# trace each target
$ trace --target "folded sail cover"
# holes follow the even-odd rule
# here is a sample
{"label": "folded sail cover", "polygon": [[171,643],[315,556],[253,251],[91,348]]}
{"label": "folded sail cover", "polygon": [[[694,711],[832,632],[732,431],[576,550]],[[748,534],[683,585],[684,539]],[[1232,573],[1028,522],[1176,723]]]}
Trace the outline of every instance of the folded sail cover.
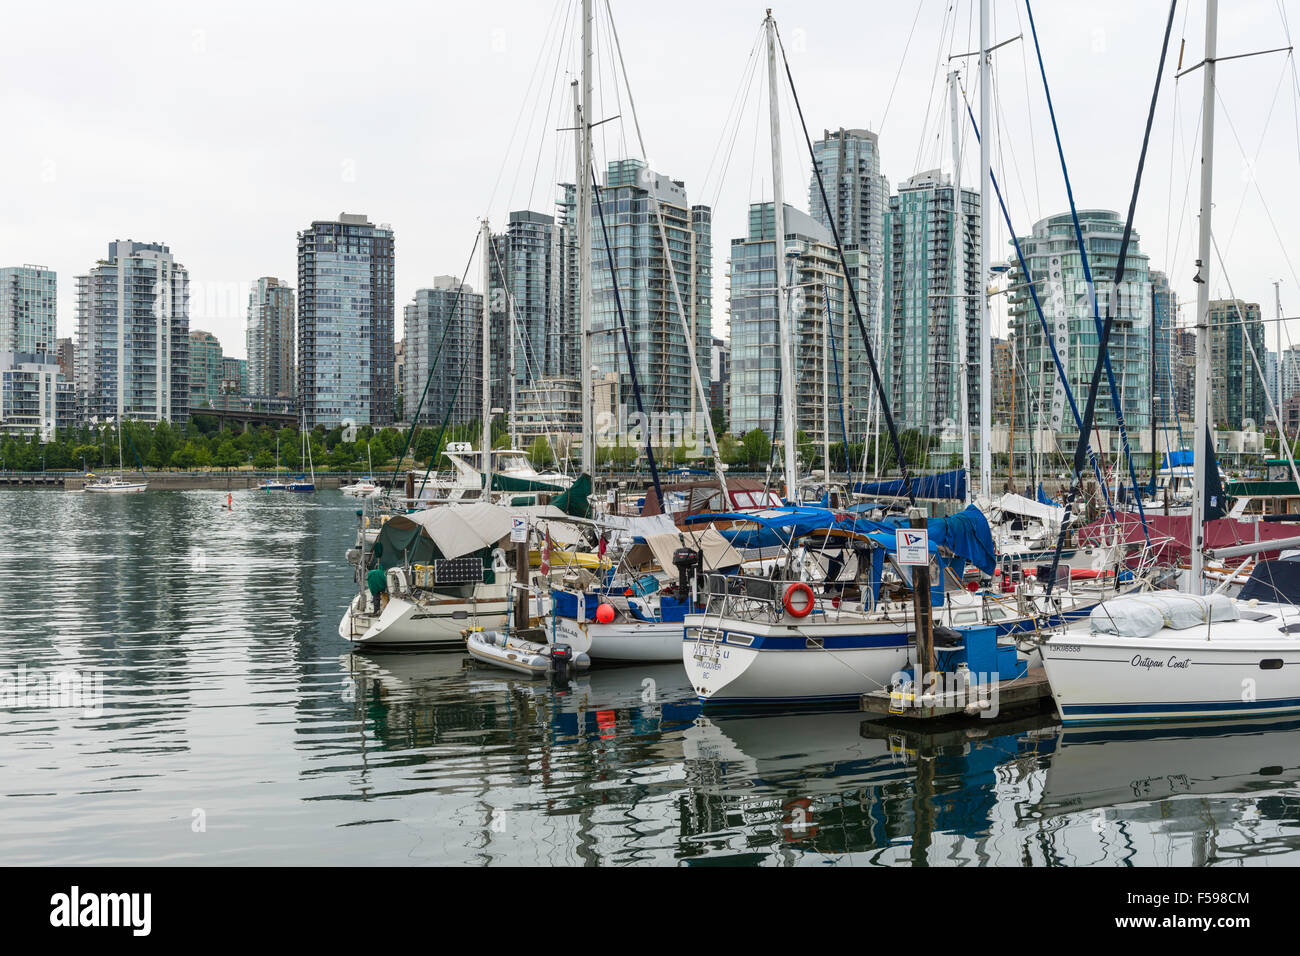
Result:
{"label": "folded sail cover", "polygon": [[[915,497],[927,499],[966,499],[966,473],[963,468],[948,472],[911,477],[912,490]],[[852,489],[853,493],[876,497],[906,497],[905,482],[901,479],[882,482],[858,482],[853,484]]]}
{"label": "folded sail cover", "polygon": [[1225,595],[1198,596],[1174,591],[1158,591],[1111,600],[1097,605],[1090,614],[1091,632],[1129,638],[1143,638],[1152,636],[1165,628],[1183,630],[1210,623],[1238,620],[1236,603]]}

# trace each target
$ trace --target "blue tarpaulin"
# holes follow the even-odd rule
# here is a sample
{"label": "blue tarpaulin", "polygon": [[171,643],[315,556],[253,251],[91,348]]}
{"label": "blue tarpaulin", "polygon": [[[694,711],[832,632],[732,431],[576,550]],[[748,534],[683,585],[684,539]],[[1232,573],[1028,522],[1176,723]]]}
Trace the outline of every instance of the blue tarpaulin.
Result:
{"label": "blue tarpaulin", "polygon": [[[890,551],[895,549],[894,530],[907,524],[907,518],[892,516],[882,521],[874,521],[858,516],[811,506],[792,506],[758,511],[713,513],[690,516],[685,520],[688,525],[738,521],[742,526],[719,530],[736,547],[769,547],[783,544],[816,531],[833,529],[863,534]],[[927,520],[931,551],[943,546],[964,561],[969,561],[986,574],[992,574],[996,568],[996,554],[987,519],[975,505],[969,505],[962,511],[946,517],[935,517]]]}
{"label": "blue tarpaulin", "polygon": [[1037,500],[1043,504],[1056,506],[1058,503],[1054,501],[1051,497],[1046,494],[1042,483],[1039,482],[1037,490]]}
{"label": "blue tarpaulin", "polygon": [[1194,452],[1190,449],[1181,449],[1165,453],[1163,467],[1167,469],[1174,467],[1192,466],[1194,463]]}
{"label": "blue tarpaulin", "polygon": [[736,548],[755,548],[779,546],[815,531],[836,527],[836,513],[826,508],[807,506],[788,506],[757,511],[709,513],[690,516],[685,519],[686,525],[705,524],[717,522],[743,522],[741,527],[718,529]]}
{"label": "blue tarpaulin", "polygon": [[[911,478],[911,487],[915,497],[929,499],[966,499],[966,473],[964,468],[931,475],[915,476]],[[901,479],[881,482],[854,482],[852,489],[854,493],[878,497],[906,497],[905,482]]]}

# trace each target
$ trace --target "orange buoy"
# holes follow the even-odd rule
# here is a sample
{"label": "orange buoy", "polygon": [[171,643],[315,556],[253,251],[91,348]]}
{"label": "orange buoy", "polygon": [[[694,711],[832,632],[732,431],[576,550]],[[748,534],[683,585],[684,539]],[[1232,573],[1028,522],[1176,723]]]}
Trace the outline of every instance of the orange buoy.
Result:
{"label": "orange buoy", "polygon": [[612,623],[615,617],[615,610],[611,604],[603,603],[598,606],[596,614],[596,618],[599,623],[606,624]]}

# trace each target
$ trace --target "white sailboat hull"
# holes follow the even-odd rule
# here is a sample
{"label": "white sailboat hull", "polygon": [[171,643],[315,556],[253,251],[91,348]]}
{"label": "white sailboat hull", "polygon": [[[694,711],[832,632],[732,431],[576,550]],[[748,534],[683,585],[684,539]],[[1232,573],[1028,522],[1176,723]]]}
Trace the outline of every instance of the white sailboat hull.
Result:
{"label": "white sailboat hull", "polygon": [[118,494],[139,493],[147,490],[147,483],[126,483],[95,485],[91,484],[84,486],[82,490],[87,493],[112,494]]}
{"label": "white sailboat hull", "polygon": [[[687,615],[680,654],[695,693],[705,703],[740,705],[782,705],[847,703],[890,684],[909,663],[910,625],[881,623],[829,624],[769,624],[711,619],[706,626],[705,615]],[[722,630],[722,640],[699,637],[702,631]]]}
{"label": "white sailboat hull", "polygon": [[556,616],[554,640],[586,650],[592,661],[660,662],[675,662],[682,658],[683,626],[681,622],[621,622],[606,624],[595,622],[580,622],[571,618]]}
{"label": "white sailboat hull", "polygon": [[497,630],[506,626],[509,609],[507,590],[505,585],[484,585],[477,601],[418,601],[392,595],[378,616],[369,613],[372,599],[369,594],[358,594],[345,612],[338,628],[339,635],[359,646],[410,648],[463,648],[465,643],[462,632],[471,626]]}
{"label": "white sailboat hull", "polygon": [[1250,621],[1214,623],[1208,640],[1205,627],[1175,632],[1163,631],[1151,638],[1121,638],[1073,628],[1041,645],[1041,654],[1063,724],[1269,716],[1300,713],[1300,640],[1278,632],[1275,638],[1262,639],[1243,635]]}

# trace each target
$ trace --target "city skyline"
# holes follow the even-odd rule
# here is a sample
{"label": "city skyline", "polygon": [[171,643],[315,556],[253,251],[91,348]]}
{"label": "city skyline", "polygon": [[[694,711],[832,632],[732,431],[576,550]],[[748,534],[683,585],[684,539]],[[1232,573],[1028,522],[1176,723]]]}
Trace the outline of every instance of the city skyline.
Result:
{"label": "city skyline", "polygon": [[[430,71],[427,57],[400,56],[425,14],[402,12],[412,29],[382,32],[399,49],[381,83],[355,88],[356,63],[319,66],[311,49],[362,42],[381,26],[357,25],[347,38],[325,17],[292,24],[296,42],[282,59],[262,55],[282,30],[242,31],[248,10],[237,4],[189,23],[155,23],[107,49],[87,41],[108,14],[89,6],[57,36],[43,34],[1,67],[10,114],[30,133],[0,160],[0,173],[16,186],[0,219],[0,263],[39,262],[60,274],[58,335],[73,333],[75,291],[71,282],[113,237],[166,243],[183,252],[194,294],[191,321],[241,352],[248,287],[258,275],[295,275],[293,234],[306,223],[339,209],[359,209],[400,232],[395,298],[402,303],[440,274],[460,273],[482,213],[501,231],[511,210],[553,211],[559,182],[572,180],[572,151],[558,141],[554,173],[529,176],[510,134],[557,8],[516,5],[450,12],[438,32],[455,40]],[[917,172],[946,164],[946,104],[934,70],[935,53],[966,52],[967,24],[925,4],[892,10],[826,5],[775,10],[814,138],[824,129],[865,128],[879,136],[881,170],[892,187]],[[714,209],[714,332],[728,338],[723,260],[729,239],[742,235],[749,205],[771,197],[764,130],[744,129],[745,153],[722,183],[710,162],[763,10],[741,3],[689,10],[702,29],[675,36],[668,64],[691,84],[688,110],[675,95],[650,95],[666,41],[664,10],[614,7],[652,166],[690,183],[693,201]],[[1125,210],[1145,111],[1129,94],[1153,76],[1164,10],[1113,5],[1094,10],[1082,30],[1062,10],[1040,9],[1037,26],[1079,206]],[[1236,297],[1259,302],[1270,319],[1271,281],[1283,276],[1283,303],[1300,289],[1282,248],[1300,217],[1280,189],[1294,160],[1280,106],[1262,137],[1268,102],[1258,91],[1278,89],[1284,56],[1245,59],[1219,71],[1223,102],[1216,195],[1221,246]],[[995,163],[1017,232],[1067,207],[1022,7],[993,3],[994,37],[1026,36],[996,55],[1005,122]],[[1164,89],[1136,223],[1153,266],[1167,273],[1180,303],[1192,303],[1194,196],[1183,188],[1195,160],[1199,88]],[[1264,2],[1237,6],[1221,25],[1220,49],[1256,49],[1279,28],[1276,9]],[[162,128],[135,104],[132,83],[159,74],[191,112],[171,112]],[[790,116],[785,117],[786,200],[807,212],[803,189],[810,161]],[[597,132],[595,166],[639,153],[625,119]],[[482,127],[450,129],[433,121],[443,107],[496,118]],[[854,44],[855,21],[880,40],[881,57],[848,56]],[[1174,37],[1198,49],[1199,17],[1178,17]],[[459,69],[490,67],[479,88],[447,82]],[[1004,225],[990,227],[993,262],[1010,254]],[[609,51],[596,88],[614,99]],[[223,77],[235,109],[212,97],[213,77]],[[1232,298],[1215,261],[1212,297]],[[241,98],[257,90],[262,108],[250,115]],[[977,163],[965,156],[962,182],[974,183]],[[14,12],[16,30],[41,13],[21,9]],[[375,125],[368,113],[406,118],[405,122]],[[1107,114],[1098,134],[1099,103],[1120,103]],[[317,82],[306,85],[294,68],[306,68]],[[1271,222],[1251,176],[1272,205]],[[1006,333],[999,302],[994,332]],[[339,123],[334,109],[360,120]]]}

